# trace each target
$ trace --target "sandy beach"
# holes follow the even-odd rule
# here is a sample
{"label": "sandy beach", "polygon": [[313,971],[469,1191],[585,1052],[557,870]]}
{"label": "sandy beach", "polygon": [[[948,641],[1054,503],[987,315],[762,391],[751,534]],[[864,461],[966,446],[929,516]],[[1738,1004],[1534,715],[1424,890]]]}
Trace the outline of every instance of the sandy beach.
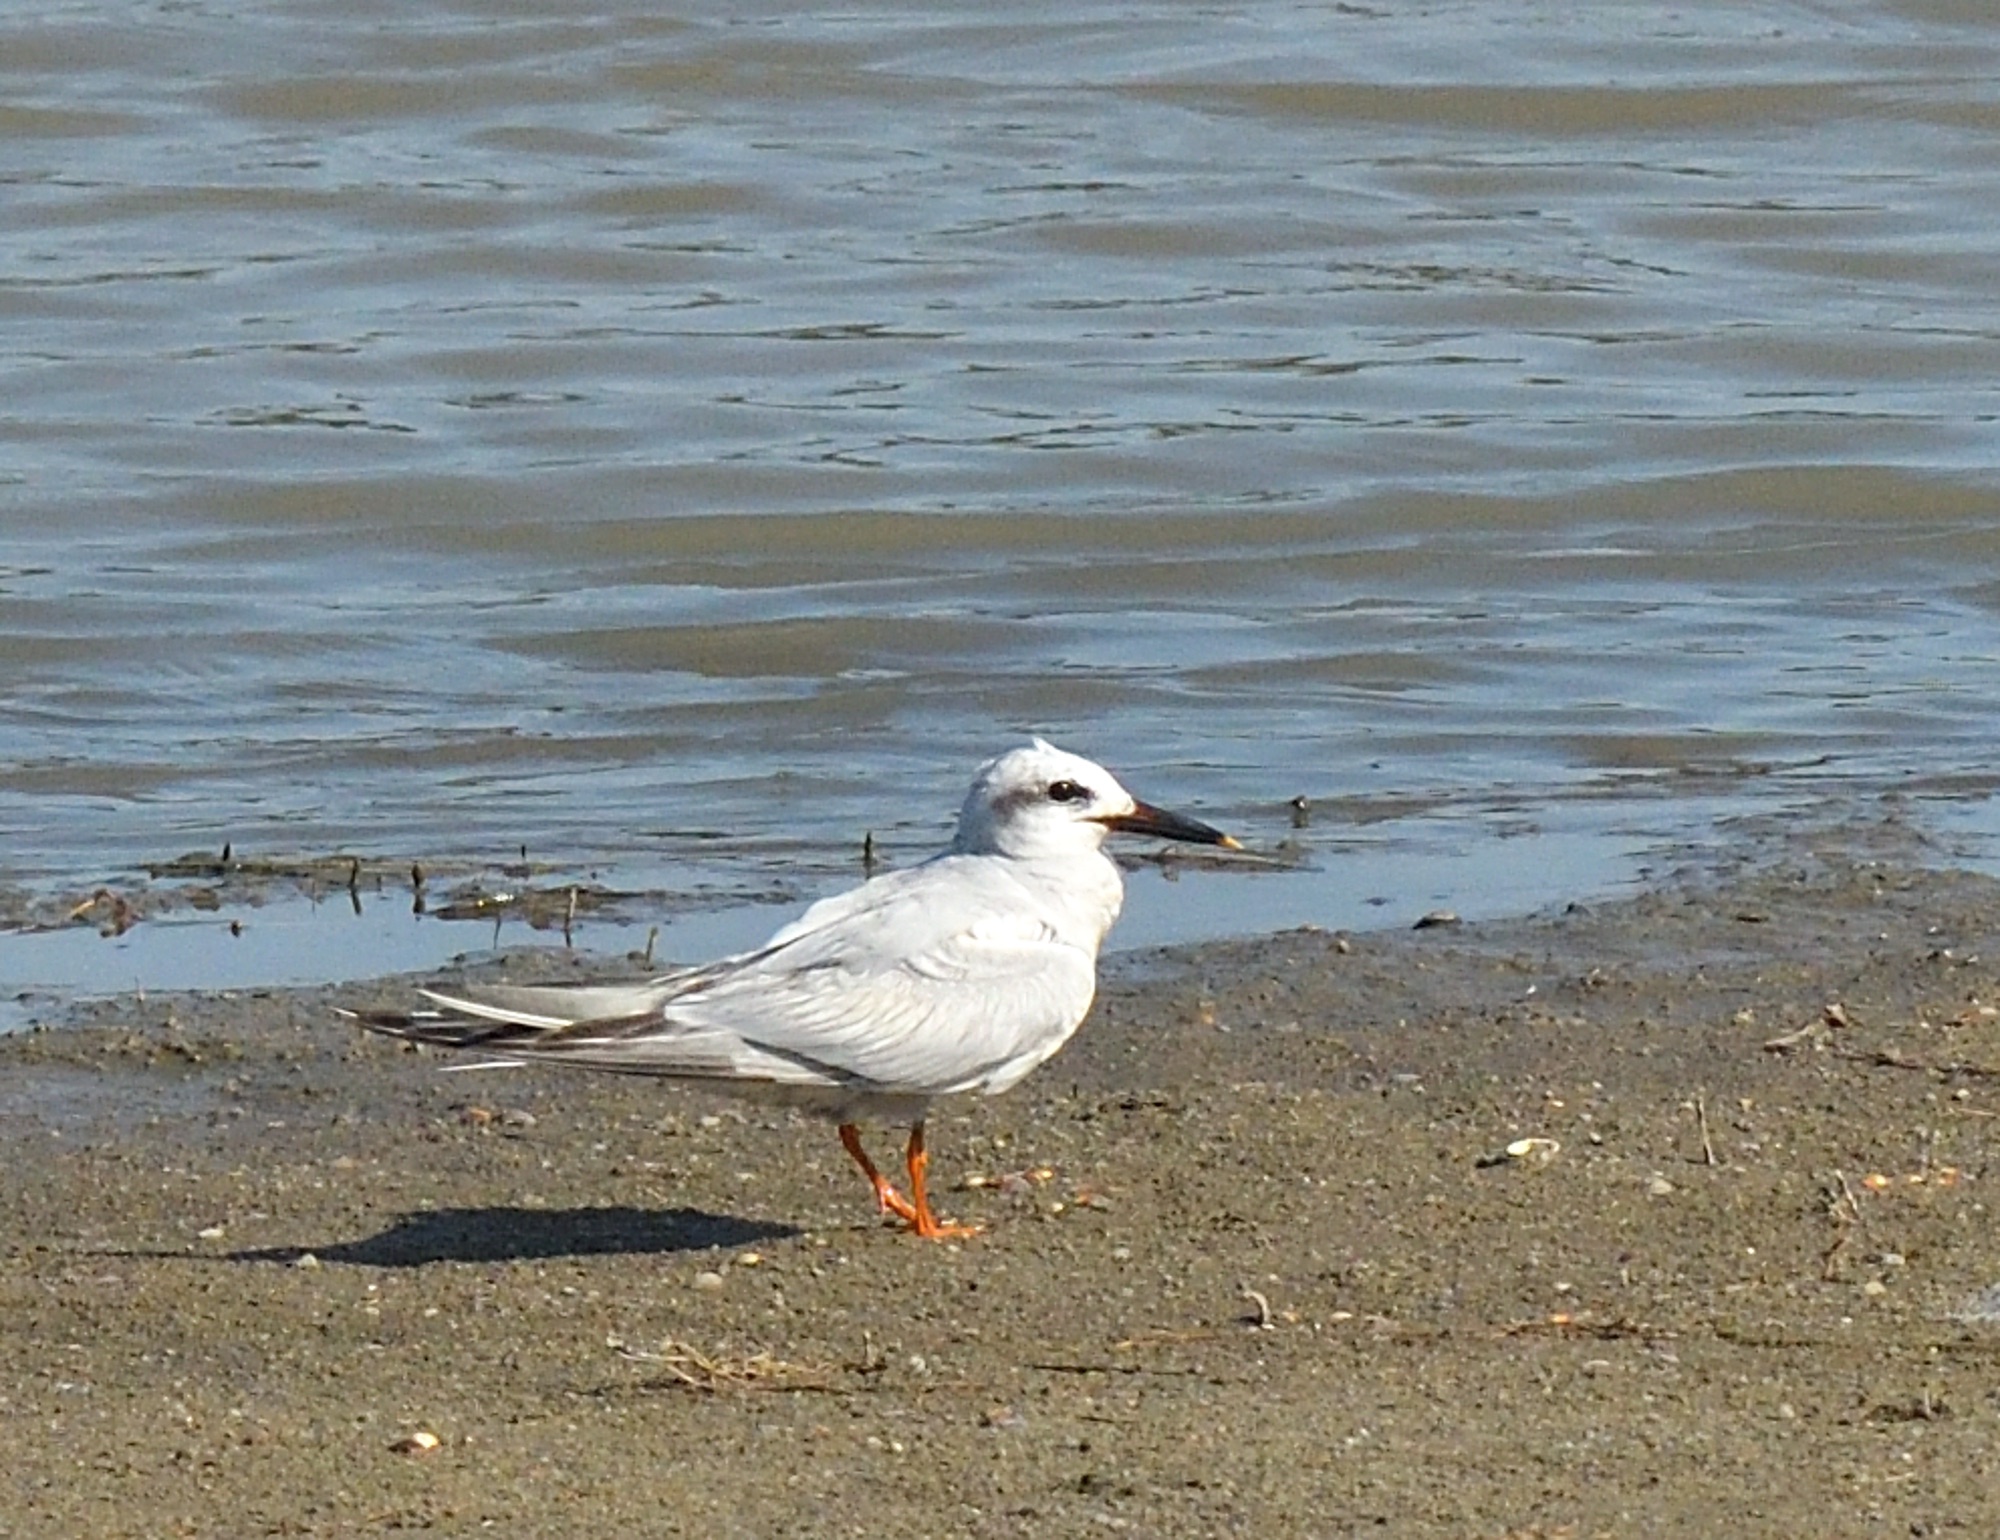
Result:
{"label": "sandy beach", "polygon": [[[1112,960],[1096,1013],[1062,1056],[1010,1097],[942,1108],[931,1127],[940,1210],[987,1233],[943,1246],[886,1229],[826,1125],[656,1084],[543,1070],[441,1075],[438,1056],[354,1033],[331,1008],[402,1002],[410,980],[328,990],[121,999],[0,1045],[0,1126],[8,1172],[0,1229],[0,1536],[329,1535],[407,1530],[522,1535],[1993,1535],[2000,1520],[2000,1246],[1988,1208],[2000,1090],[1999,886],[1878,827],[1767,849],[1734,872],[1663,876],[1643,896],[1507,922],[1344,936],[1315,931]],[[556,974],[590,965],[556,953],[525,965]]]}

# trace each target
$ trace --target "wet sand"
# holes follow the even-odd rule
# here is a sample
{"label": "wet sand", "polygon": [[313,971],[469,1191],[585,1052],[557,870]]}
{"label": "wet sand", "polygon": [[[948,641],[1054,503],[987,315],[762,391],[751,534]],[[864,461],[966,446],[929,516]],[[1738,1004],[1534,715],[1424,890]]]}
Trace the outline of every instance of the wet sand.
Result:
{"label": "wet sand", "polygon": [[1905,840],[1846,830],[1831,854],[1794,845],[1725,876],[1667,877],[1645,897],[1511,922],[1342,937],[1314,931],[1115,960],[1096,1014],[1062,1057],[1010,1097],[942,1109],[931,1128],[944,1212],[991,1227],[976,1240],[933,1246],[881,1227],[829,1128],[782,1113],[640,1082],[539,1070],[441,1075],[436,1056],[352,1033],[329,1009],[404,999],[407,981],[333,990],[121,1000],[0,1047],[0,1136],[9,1173],[0,1228],[0,1536],[435,1533],[700,1535],[1907,1535],[2000,1533],[2000,1246],[1988,1208],[2000,1090],[1999,884],[1931,862]]}

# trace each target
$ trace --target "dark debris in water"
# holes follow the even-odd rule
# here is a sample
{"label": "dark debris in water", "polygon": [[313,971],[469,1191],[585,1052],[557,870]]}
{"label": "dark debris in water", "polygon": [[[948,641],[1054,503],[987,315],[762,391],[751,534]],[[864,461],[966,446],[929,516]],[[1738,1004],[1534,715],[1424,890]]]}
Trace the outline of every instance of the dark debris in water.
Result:
{"label": "dark debris in water", "polygon": [[[192,912],[213,914],[231,907],[252,908],[301,897],[347,903],[359,914],[365,901],[405,903],[414,912],[445,920],[521,919],[538,929],[567,931],[578,919],[648,895],[614,890],[597,883],[563,882],[558,867],[521,860],[481,874],[470,864],[361,856],[342,853],[247,857],[226,843],[220,851],[201,850],[143,864],[144,876],[43,897],[12,889],[0,895],[0,929],[33,934],[90,925],[108,938],[123,935],[143,921]],[[433,890],[438,883],[456,881],[440,900]]]}
{"label": "dark debris in water", "polygon": [[[63,922],[67,924],[86,922],[96,926],[104,936],[122,935],[143,917],[139,908],[128,898],[107,888],[99,888],[90,896],[73,905],[68,911]],[[47,926],[23,928],[52,928]]]}
{"label": "dark debris in water", "polygon": [[444,902],[430,906],[429,912],[433,918],[452,920],[489,920],[501,917],[521,919],[537,929],[568,929],[579,916],[602,911],[613,905],[640,896],[595,885],[572,884],[547,887],[494,888],[475,881],[458,888]]}
{"label": "dark debris in water", "polygon": [[400,860],[368,858],[345,853],[280,857],[237,857],[227,843],[219,854],[198,851],[146,865],[144,869],[152,880],[218,879],[231,878],[252,881],[316,882],[328,887],[344,887],[365,880],[378,886],[386,881],[406,882],[409,868]]}

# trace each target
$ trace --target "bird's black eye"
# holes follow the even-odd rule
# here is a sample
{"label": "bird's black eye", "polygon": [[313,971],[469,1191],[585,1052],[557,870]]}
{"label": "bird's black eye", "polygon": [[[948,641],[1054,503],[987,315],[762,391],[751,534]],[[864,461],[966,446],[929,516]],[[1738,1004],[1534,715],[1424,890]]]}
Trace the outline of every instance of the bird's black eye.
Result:
{"label": "bird's black eye", "polygon": [[1048,787],[1047,795],[1051,800],[1061,803],[1065,803],[1089,800],[1091,795],[1088,789],[1079,783],[1072,780],[1057,780]]}

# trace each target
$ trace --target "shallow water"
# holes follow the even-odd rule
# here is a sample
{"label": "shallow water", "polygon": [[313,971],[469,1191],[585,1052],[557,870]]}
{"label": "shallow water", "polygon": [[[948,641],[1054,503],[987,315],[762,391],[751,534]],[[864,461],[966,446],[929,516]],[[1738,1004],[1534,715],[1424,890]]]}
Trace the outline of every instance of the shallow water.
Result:
{"label": "shallow water", "polygon": [[[1534,906],[1626,881],[1662,847],[1760,812],[1899,797],[1899,808],[1991,860],[1999,585],[2000,19],[1973,4],[1107,7],[708,12],[419,4],[72,7],[0,23],[0,317],[0,869],[21,913],[48,916],[189,848],[502,864],[526,848],[569,874],[655,895],[593,922],[596,945],[719,941],[850,875],[863,831],[906,860],[940,839],[973,763],[1031,729],[1113,763],[1143,792],[1295,854],[1297,870],[1138,885],[1122,941]],[[474,927],[369,920],[306,900],[128,930],[0,937],[0,989],[119,988],[379,972],[485,943]]]}

